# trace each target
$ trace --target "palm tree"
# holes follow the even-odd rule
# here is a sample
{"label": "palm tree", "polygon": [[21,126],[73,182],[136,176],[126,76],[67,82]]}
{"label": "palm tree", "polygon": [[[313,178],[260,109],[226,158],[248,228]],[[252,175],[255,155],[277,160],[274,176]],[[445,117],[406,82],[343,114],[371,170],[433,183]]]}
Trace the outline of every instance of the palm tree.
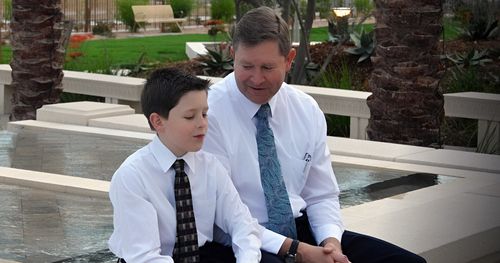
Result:
{"label": "palm tree", "polygon": [[62,21],[63,14],[60,9],[60,0],[14,0],[12,5],[11,42],[13,55],[10,65],[12,69],[12,81],[11,86],[14,90],[10,120],[36,119],[36,110],[45,104],[55,103],[59,101],[59,96],[62,91],[61,82],[63,75],[64,53],[64,44],[66,37],[63,33],[64,25]]}
{"label": "palm tree", "polygon": [[376,19],[375,37],[377,41],[376,54],[372,59],[374,70],[370,78],[370,86],[373,94],[368,98],[367,103],[371,113],[367,133],[371,140],[426,146],[434,146],[439,143],[439,128],[444,115],[444,99],[439,87],[439,82],[443,72],[438,53],[438,44],[442,29],[442,0],[375,0],[376,9],[374,14]]}

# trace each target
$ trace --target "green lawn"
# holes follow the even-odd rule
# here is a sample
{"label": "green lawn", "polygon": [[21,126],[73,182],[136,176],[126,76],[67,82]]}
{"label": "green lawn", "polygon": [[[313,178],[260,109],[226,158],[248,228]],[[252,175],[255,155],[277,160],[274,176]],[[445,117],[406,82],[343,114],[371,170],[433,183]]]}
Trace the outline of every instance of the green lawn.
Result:
{"label": "green lawn", "polygon": [[[206,34],[188,34],[186,35],[169,35],[145,37],[135,37],[123,39],[111,39],[91,40],[84,42],[81,46],[79,51],[83,53],[83,56],[67,62],[64,68],[75,70],[90,70],[98,68],[102,68],[110,65],[125,64],[133,64],[137,63],[143,53],[147,62],[164,62],[185,60],[188,59],[185,53],[185,42],[210,41],[214,39]],[[314,28],[311,34],[311,41],[323,41],[327,39],[327,28]],[[11,55],[11,51],[10,46],[2,46],[2,63],[9,63]],[[222,40],[223,38],[218,36],[217,40]]]}
{"label": "green lawn", "polygon": [[[90,40],[83,43],[78,51],[82,52],[83,56],[73,59],[69,59],[65,65],[65,69],[81,71],[87,70],[94,71],[101,69],[109,69],[109,66],[123,64],[136,64],[144,53],[144,62],[160,62],[162,63],[174,61],[186,60],[185,49],[185,42],[208,41],[214,40],[206,34],[188,34],[186,35],[169,35],[145,37],[135,37],[123,39],[112,39]],[[313,28],[310,35],[310,41],[326,41],[328,38],[327,27]],[[452,39],[457,37],[458,32],[456,24],[445,21],[445,39]],[[2,46],[2,52],[1,63],[5,64],[10,62],[11,54],[10,46]],[[373,25],[367,25],[368,28],[373,28]],[[222,40],[221,36],[216,40]]]}

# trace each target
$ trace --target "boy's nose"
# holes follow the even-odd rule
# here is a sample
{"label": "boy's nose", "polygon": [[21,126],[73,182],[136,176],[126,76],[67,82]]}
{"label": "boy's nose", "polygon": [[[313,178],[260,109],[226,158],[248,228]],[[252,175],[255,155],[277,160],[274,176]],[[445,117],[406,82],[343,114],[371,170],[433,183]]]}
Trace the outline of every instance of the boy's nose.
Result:
{"label": "boy's nose", "polygon": [[201,117],[198,123],[198,127],[204,128],[208,125],[208,121],[207,119],[202,117],[202,119]]}

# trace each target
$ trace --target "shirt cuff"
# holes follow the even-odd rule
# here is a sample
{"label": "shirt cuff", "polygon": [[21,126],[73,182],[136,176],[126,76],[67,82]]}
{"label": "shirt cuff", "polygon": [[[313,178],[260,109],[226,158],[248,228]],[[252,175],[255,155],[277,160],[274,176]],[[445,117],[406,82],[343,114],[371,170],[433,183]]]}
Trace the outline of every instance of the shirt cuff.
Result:
{"label": "shirt cuff", "polygon": [[341,242],[341,238],[344,231],[341,227],[332,224],[328,224],[317,228],[314,234],[315,234],[316,240],[318,244],[327,238],[333,237],[337,239],[340,243]]}
{"label": "shirt cuff", "polygon": [[239,263],[259,263],[261,258],[260,254],[257,255],[252,253],[253,254],[246,253],[243,255],[239,255],[237,258],[236,262]]}
{"label": "shirt cuff", "polygon": [[274,232],[267,229],[266,228],[263,232],[262,237],[262,249],[270,253],[277,254],[278,254],[279,251],[286,238],[286,237],[280,234]]}

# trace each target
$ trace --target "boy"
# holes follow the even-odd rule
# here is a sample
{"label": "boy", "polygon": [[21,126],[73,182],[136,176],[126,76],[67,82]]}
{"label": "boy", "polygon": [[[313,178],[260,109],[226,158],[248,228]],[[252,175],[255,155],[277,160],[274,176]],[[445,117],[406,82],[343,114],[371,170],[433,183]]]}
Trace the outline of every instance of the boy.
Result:
{"label": "boy", "polygon": [[231,234],[233,249],[237,262],[260,262],[260,227],[251,216],[247,207],[242,203],[223,166],[210,154],[200,151],[208,127],[206,114],[208,110],[207,93],[209,82],[174,69],[161,69],[152,73],[147,81],[141,96],[142,109],[156,135],[150,143],[127,158],[112,177],[109,195],[114,209],[114,231],[109,241],[109,249],[123,260],[120,262],[225,262],[218,259],[217,247],[212,245],[214,224]]}

